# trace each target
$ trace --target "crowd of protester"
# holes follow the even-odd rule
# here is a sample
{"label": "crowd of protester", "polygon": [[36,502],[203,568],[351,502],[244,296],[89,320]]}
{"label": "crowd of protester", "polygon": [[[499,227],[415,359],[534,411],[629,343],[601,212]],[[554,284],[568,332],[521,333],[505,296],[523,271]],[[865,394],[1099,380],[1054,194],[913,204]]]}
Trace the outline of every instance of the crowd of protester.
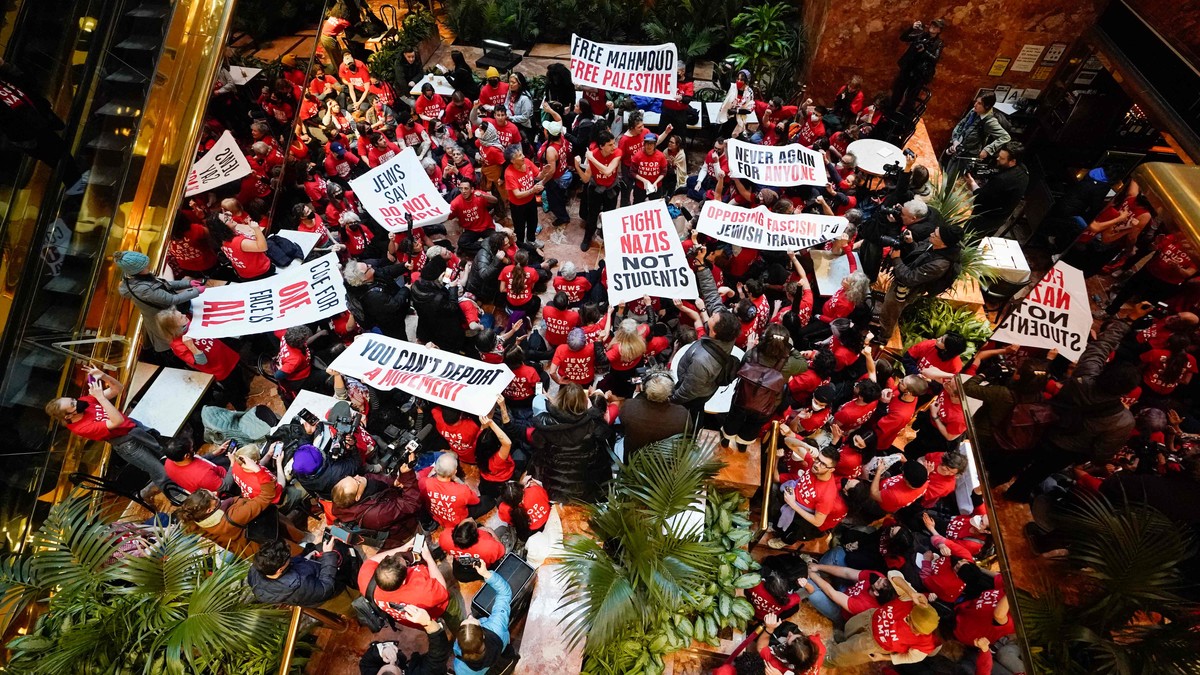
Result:
{"label": "crowd of protester", "polygon": [[[190,429],[164,440],[116,408],[121,384],[96,369],[83,395],[51,401],[46,410],[80,436],[107,442],[175,502],[174,518],[229,552],[254,559],[248,582],[259,601],[351,612],[350,597],[361,595],[382,623],[426,631],[430,653],[407,658],[390,642],[375,643],[364,658],[364,672],[437,672],[482,673],[511,653],[507,609],[514,590],[493,570],[507,554],[535,559],[555,536],[555,504],[601,501],[615,469],[641,447],[700,426],[716,429],[726,453],[757,451],[774,469],[767,493],[771,526],[761,585],[746,592],[765,631],[726,671],[812,673],[879,660],[908,673],[953,641],[976,674],[1023,672],[1004,583],[994,570],[989,516],[963,446],[967,425],[966,396],[984,401],[975,417],[993,486],[1014,477],[1007,498],[1026,501],[1071,482],[1099,491],[1128,475],[1196,475],[1190,410],[1178,403],[1195,373],[1194,250],[1180,235],[1151,232],[1149,210],[1131,180],[1104,209],[1062,215],[1089,223],[1066,255],[1089,273],[1126,273],[1112,313],[1076,364],[1036,350],[989,345],[964,363],[968,341],[952,331],[899,351],[883,349],[913,299],[946,291],[958,277],[964,232],[930,206],[930,171],[913,158],[880,181],[867,181],[846,146],[878,124],[886,95],[869,104],[856,77],[825,104],[760,99],[743,70],[724,101],[715,140],[689,137],[686,108],[695,89],[685,80],[678,100],[665,102],[662,133],[653,133],[611,93],[584,88],[578,101],[565,68],[549,73],[557,88],[535,105],[525,75],[486,70],[481,81],[457,51],[443,68],[456,89],[450,97],[412,88],[425,74],[416,52],[406,52],[393,78],[378,78],[331,33],[322,35],[322,55],[309,71],[285,56],[276,79],[254,93],[218,82],[198,155],[227,130],[234,134],[254,169],[244,180],[187,199],[172,227],[165,278],[155,276],[142,252],[120,252],[121,292],[145,317],[147,359],[214,375],[202,439]],[[349,296],[349,311],[314,324],[235,339],[188,338],[188,302],[213,283],[263,279],[305,256],[277,233],[288,228],[321,235],[312,256],[337,253]],[[544,256],[547,229],[558,227],[583,252],[599,246],[600,214],[618,206],[666,198],[701,293],[695,300],[643,297],[619,306],[607,303],[605,261],[588,270]],[[479,416],[369,386],[328,367],[343,349],[372,332],[507,366],[515,376],[490,414]],[[696,201],[845,216],[852,227],[820,249],[862,260],[835,288],[818,288],[810,254],[733,247],[695,232]],[[389,234],[364,209],[348,182],[411,146],[452,208],[449,223]],[[769,144],[800,143],[824,154],[831,183],[820,187],[767,188],[729,175],[726,138]],[[329,416],[280,419],[266,406],[246,407],[254,377],[274,383],[286,406],[304,389],[339,399]],[[1020,148],[987,135],[994,125],[975,119],[958,140],[971,151],[1016,163]],[[474,618],[456,586],[481,579],[496,593],[490,617]],[[834,624],[832,635],[809,635],[787,620],[805,602]],[[705,401],[740,375],[728,414],[706,415]],[[915,60],[896,82],[899,97],[928,78]],[[1172,309],[1154,316],[1131,300],[1166,300]],[[778,421],[780,453],[770,458],[763,437]],[[688,161],[688,141],[708,144],[699,163]],[[1155,251],[1150,263],[1134,270],[1135,252]],[[986,120],[995,99],[978,103],[977,118]],[[307,532],[310,517],[326,525],[316,537]]]}

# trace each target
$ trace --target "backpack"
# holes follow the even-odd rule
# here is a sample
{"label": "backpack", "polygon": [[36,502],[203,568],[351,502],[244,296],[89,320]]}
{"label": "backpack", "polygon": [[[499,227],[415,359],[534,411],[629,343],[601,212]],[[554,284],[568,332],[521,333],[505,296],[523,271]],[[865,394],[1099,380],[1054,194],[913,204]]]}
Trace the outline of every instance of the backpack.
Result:
{"label": "backpack", "polygon": [[[724,352],[719,348],[713,345],[711,340],[702,338],[699,342],[699,346],[704,349],[713,358],[722,364],[716,379],[716,384],[720,387],[726,386],[733,382],[738,376],[741,368],[739,360],[731,355]],[[681,369],[684,364],[681,361]]]}
{"label": "backpack", "polygon": [[1005,424],[997,426],[993,431],[993,436],[998,446],[1009,452],[1031,450],[1038,442],[1050,425],[1058,420],[1058,416],[1049,403],[1042,402],[1018,403],[1011,412]]}
{"label": "backpack", "polygon": [[394,626],[391,616],[384,612],[374,600],[374,592],[376,588],[376,583],[373,577],[367,586],[365,594],[354,599],[351,604],[359,624],[369,629],[372,633],[376,633],[388,626]]}
{"label": "backpack", "polygon": [[734,405],[753,412],[764,417],[772,415],[782,401],[787,381],[780,371],[760,363],[755,359],[747,359],[738,371],[737,375],[740,379],[734,398]]}

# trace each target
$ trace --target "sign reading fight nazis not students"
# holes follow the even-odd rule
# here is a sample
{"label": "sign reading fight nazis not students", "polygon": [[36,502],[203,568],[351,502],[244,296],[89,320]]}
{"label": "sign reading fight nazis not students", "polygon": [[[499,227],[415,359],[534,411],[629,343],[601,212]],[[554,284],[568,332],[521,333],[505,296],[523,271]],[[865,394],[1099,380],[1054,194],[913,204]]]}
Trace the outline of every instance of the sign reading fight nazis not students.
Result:
{"label": "sign reading fight nazis not students", "polygon": [[813,214],[777,214],[761,205],[752,209],[710,200],[702,206],[697,226],[697,232],[727,243],[762,250],[794,251],[819,245],[837,238],[845,232],[849,222],[844,217]]}
{"label": "sign reading fight nazis not students", "polygon": [[1006,343],[1046,349],[1058,349],[1060,354],[1073,362],[1077,361],[1086,347],[1093,320],[1084,276],[1081,270],[1059,261],[1005,319],[992,335],[992,339]]}
{"label": "sign reading fight nazis not students", "polygon": [[435,187],[422,166],[414,150],[408,147],[384,163],[365,174],[350,181],[351,187],[363,205],[377,222],[390,232],[402,232],[408,229],[406,214],[412,214],[414,227],[439,223],[448,219],[450,212],[449,206]]}
{"label": "sign reading fight nazis not students", "polygon": [[605,250],[608,278],[608,296],[610,304],[617,305],[646,296],[685,299],[694,299],[698,297],[695,275],[688,264],[674,224],[663,200],[659,199],[616,209],[602,213]]}
{"label": "sign reading fight nazis not students", "polygon": [[825,186],[828,182],[826,167],[822,154],[798,144],[782,146],[766,146],[730,139],[727,144],[731,177],[748,179],[756,184],[780,187],[803,185]]}
{"label": "sign reading fight nazis not students", "polygon": [[191,301],[192,317],[187,333],[190,338],[209,338],[236,337],[274,331],[310,323],[347,311],[345,287],[336,253],[331,253],[303,265],[295,264],[266,279],[209,288]]}
{"label": "sign reading fight nazis not students", "polygon": [[335,371],[360,380],[375,388],[384,390],[399,389],[415,396],[475,415],[483,415],[492,410],[498,397],[515,376],[504,364],[491,364],[444,351],[376,334],[367,334],[358,338],[329,365]]}
{"label": "sign reading fight nazis not students", "polygon": [[571,73],[575,83],[606,90],[659,99],[674,99],[676,95],[678,58],[676,46],[672,43],[649,46],[625,46],[594,42],[573,34],[571,46]]}

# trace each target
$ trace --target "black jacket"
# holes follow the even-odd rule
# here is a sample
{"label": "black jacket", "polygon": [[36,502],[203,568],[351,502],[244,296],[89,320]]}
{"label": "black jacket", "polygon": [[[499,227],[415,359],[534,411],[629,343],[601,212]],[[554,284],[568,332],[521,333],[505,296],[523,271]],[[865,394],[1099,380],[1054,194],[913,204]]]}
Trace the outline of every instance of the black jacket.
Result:
{"label": "black jacket", "polygon": [[1027,168],[1021,163],[1016,166],[1001,170],[986,183],[974,192],[974,201],[973,214],[975,217],[974,228],[988,235],[998,229],[1011,214],[1027,192],[1030,178]]}
{"label": "black jacket", "polygon": [[480,85],[469,68],[455,68],[454,70],[446,73],[445,77],[455,89],[462,92],[464,97],[468,99],[473,103],[478,100],[480,92]]}
{"label": "black jacket", "polygon": [[594,406],[580,415],[574,415],[550,405],[547,412],[537,415],[533,421],[532,444],[534,448],[533,473],[544,485],[552,501],[558,502],[581,501],[596,503],[603,497],[605,486],[611,476],[610,458],[607,451],[611,438],[611,428],[603,421],[604,409]]}
{"label": "black jacket", "polygon": [[288,569],[277,579],[270,579],[253,567],[249,571],[247,580],[256,599],[261,603],[313,607],[322,604],[342,590],[335,581],[338,556],[333,553],[328,553],[311,560],[298,556],[291,559]]}
{"label": "black jacket", "polygon": [[400,286],[396,283],[397,277],[405,271],[401,264],[387,267],[376,268],[374,280],[370,285],[350,288],[352,293],[362,306],[365,328],[377,327],[387,336],[400,339],[407,339],[405,319],[409,309],[408,289]]}
{"label": "black jacket", "polygon": [[296,479],[305,490],[323,500],[330,500],[333,487],[343,478],[358,475],[361,469],[361,461],[357,452],[347,452],[339,459],[331,461],[326,458],[317,472],[309,475],[296,475]]}
{"label": "black jacket", "polygon": [[[401,651],[399,664],[404,675],[445,675],[448,671],[448,665],[451,654],[451,644],[444,629],[428,635],[429,647],[425,654],[414,653],[405,660]],[[372,642],[360,660],[360,675],[377,675],[379,670],[386,664],[380,655],[377,646],[380,642]]]}
{"label": "black jacket", "polygon": [[947,290],[953,285],[961,270],[961,249],[958,245],[935,250],[927,240],[915,246],[912,253],[895,262],[892,270],[894,283],[908,289],[910,293],[924,293],[934,297]]}
{"label": "black jacket", "polygon": [[465,290],[473,294],[480,302],[489,303],[494,300],[499,291],[499,275],[505,263],[496,256],[495,252],[490,249],[489,243],[485,240],[476,255],[465,283]]}
{"label": "black jacket", "polygon": [[424,76],[423,64],[418,53],[412,64],[409,64],[406,59],[402,56],[394,61],[394,67],[395,79],[399,86],[398,89],[403,89],[402,95],[409,95],[410,87],[409,82],[414,84],[421,80]]}
{"label": "black jacket", "polygon": [[1130,322],[1117,319],[1110,322],[1098,336],[1088,344],[1063,388],[1051,401],[1060,420],[1047,431],[1044,441],[1062,450],[1096,461],[1107,461],[1123,447],[1134,427],[1134,416],[1122,403],[1120,398],[1125,392],[1105,391],[1096,380],[1106,367],[1108,357],[1130,330]]}
{"label": "black jacket", "polygon": [[423,342],[434,342],[440,349],[459,353],[465,341],[465,334],[462,327],[463,316],[458,304],[457,290],[453,291],[440,281],[419,279],[411,285],[410,299],[418,318],[416,333],[417,339]]}
{"label": "black jacket", "polygon": [[915,29],[910,26],[900,35],[900,41],[911,43],[899,61],[902,76],[906,75],[911,79],[927,81],[933,77],[944,46],[942,38],[932,36],[924,29]]}

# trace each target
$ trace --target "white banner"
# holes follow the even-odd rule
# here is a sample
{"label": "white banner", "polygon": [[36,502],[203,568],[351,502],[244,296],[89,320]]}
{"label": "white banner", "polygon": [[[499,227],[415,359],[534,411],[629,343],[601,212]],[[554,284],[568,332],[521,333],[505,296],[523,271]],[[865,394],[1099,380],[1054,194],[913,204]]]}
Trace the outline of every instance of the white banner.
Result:
{"label": "white banner", "polygon": [[615,305],[645,296],[687,299],[694,299],[698,297],[695,275],[688,264],[674,224],[667,209],[665,201],[658,199],[602,213],[603,230],[608,277],[608,296],[610,304]]}
{"label": "white banner", "polygon": [[185,197],[204,192],[249,175],[252,170],[242,151],[235,141],[230,131],[226,130],[211,149],[207,153],[194,163],[188,176],[185,192]]}
{"label": "white banner", "polygon": [[381,390],[399,389],[418,397],[476,415],[486,414],[495,406],[497,398],[515,376],[504,364],[490,364],[448,352],[376,334],[365,334],[339,355],[329,367]]}
{"label": "white banner", "polygon": [[405,214],[411,214],[416,227],[443,222],[448,219],[450,212],[449,206],[432,183],[413,149],[409,146],[386,162],[350,182],[351,187],[362,204],[378,223],[390,232],[400,232],[408,230]]}
{"label": "white banner", "polygon": [[781,187],[804,185],[826,186],[828,182],[826,167],[823,154],[798,144],[782,146],[766,146],[731,139],[727,142],[730,173],[731,177],[748,179],[756,184]]}
{"label": "white banner", "polygon": [[848,222],[845,217],[810,214],[777,214],[761,205],[750,209],[709,199],[702,205],[697,227],[700,233],[731,244],[762,250],[794,251],[819,245],[837,238],[845,232]]}
{"label": "white banner", "polygon": [[997,341],[1037,348],[1058,349],[1061,355],[1075,363],[1085,349],[1093,321],[1085,280],[1081,271],[1060,261],[1043,278],[994,332],[992,338]]}
{"label": "white banner", "polygon": [[571,73],[575,84],[589,86],[600,89],[659,99],[675,99],[677,86],[677,50],[674,43],[646,46],[625,46],[594,42],[573,34],[571,48]]}
{"label": "white banner", "polygon": [[208,288],[191,302],[192,318],[187,335],[193,338],[236,337],[274,331],[314,322],[347,311],[346,293],[336,254],[331,253],[308,263],[292,265],[265,279]]}

